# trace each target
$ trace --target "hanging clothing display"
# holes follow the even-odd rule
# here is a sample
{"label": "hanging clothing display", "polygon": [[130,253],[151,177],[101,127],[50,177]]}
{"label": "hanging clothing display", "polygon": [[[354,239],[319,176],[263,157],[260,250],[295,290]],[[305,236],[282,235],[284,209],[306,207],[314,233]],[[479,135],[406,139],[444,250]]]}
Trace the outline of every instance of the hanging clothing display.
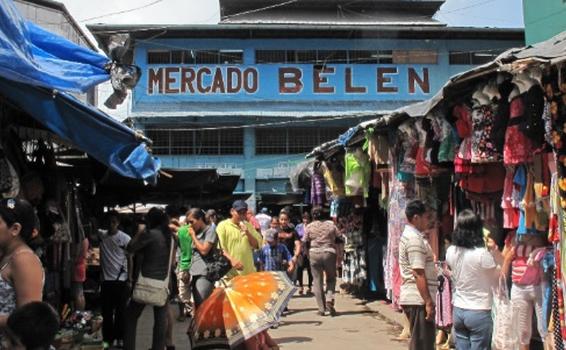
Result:
{"label": "hanging clothing display", "polygon": [[363,152],[361,148],[357,148],[351,152],[346,152],[344,161],[345,173],[344,182],[347,196],[361,196],[368,197],[369,184],[371,169],[368,156]]}
{"label": "hanging clothing display", "polygon": [[385,279],[384,283],[390,299],[392,301],[393,307],[398,308],[398,304],[401,285],[401,278],[398,260],[400,239],[407,221],[404,214],[407,202],[415,196],[414,190],[414,186],[412,182],[400,182],[396,176],[390,176],[390,195],[388,215],[388,240],[385,267],[384,275]]}

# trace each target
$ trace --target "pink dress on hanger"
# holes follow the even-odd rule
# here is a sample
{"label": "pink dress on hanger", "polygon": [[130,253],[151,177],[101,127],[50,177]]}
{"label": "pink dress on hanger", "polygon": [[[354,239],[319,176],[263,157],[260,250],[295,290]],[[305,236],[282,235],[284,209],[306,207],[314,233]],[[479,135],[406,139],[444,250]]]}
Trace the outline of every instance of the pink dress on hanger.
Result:
{"label": "pink dress on hanger", "polygon": [[510,116],[507,129],[505,135],[504,151],[503,152],[505,165],[515,165],[527,162],[531,160],[533,151],[532,141],[519,130],[520,124],[524,116],[524,109],[525,109],[523,100],[520,96],[513,99],[510,105]]}

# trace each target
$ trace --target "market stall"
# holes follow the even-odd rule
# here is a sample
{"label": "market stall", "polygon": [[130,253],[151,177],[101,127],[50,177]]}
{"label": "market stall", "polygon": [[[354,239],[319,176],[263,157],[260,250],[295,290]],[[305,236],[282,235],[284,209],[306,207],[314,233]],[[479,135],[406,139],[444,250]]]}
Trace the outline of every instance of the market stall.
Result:
{"label": "market stall", "polygon": [[[331,212],[337,212],[338,221],[348,215],[332,209],[345,201],[352,201],[360,208],[375,212],[377,207],[387,212],[387,221],[380,221],[386,227],[387,243],[383,259],[384,273],[381,282],[394,307],[398,308],[401,281],[398,259],[399,240],[406,222],[403,214],[407,202],[414,198],[422,199],[436,212],[438,225],[428,235],[437,259],[443,261],[444,243],[449,243],[456,215],[468,207],[481,216],[490,235],[502,246],[507,237],[532,233],[547,235],[549,244],[547,278],[553,297],[548,310],[550,316],[547,326],[553,329],[554,344],[562,344],[566,333],[559,319],[563,314],[564,258],[566,193],[566,69],[566,31],[550,40],[524,48],[512,49],[503,53],[494,61],[453,77],[432,99],[402,108],[390,114],[354,127],[334,141],[317,147],[309,156],[320,162],[323,176],[315,181],[323,181],[328,192],[324,203],[330,203]],[[360,239],[351,231],[345,238],[355,245]],[[348,272],[350,263],[347,257],[341,267]],[[365,241],[366,258],[372,255]],[[365,229],[362,237],[367,240],[370,229]],[[369,276],[361,268],[358,278]],[[380,263],[373,263],[368,270],[379,268]],[[351,277],[343,274],[343,278],[352,284]],[[312,185],[311,192],[321,187]]]}

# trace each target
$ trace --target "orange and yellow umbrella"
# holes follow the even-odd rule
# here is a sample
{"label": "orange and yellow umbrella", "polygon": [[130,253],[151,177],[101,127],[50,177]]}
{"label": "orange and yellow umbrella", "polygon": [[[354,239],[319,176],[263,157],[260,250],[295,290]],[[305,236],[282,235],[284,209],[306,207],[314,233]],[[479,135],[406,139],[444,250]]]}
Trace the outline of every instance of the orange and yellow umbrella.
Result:
{"label": "orange and yellow umbrella", "polygon": [[238,276],[225,283],[222,287],[216,288],[208,298],[197,309],[189,330],[194,348],[217,348],[233,347],[269,328],[276,322],[296,290],[292,283],[284,272],[259,272],[246,275]]}

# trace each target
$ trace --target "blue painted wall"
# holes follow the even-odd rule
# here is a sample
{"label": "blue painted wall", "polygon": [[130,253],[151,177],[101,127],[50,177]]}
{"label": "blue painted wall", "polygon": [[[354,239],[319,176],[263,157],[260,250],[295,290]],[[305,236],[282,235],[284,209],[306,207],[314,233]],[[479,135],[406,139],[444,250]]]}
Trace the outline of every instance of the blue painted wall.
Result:
{"label": "blue painted wall", "polygon": [[[325,101],[348,104],[348,108],[359,100],[361,105],[368,102],[375,102],[374,108],[389,108],[391,100],[404,103],[432,97],[451,75],[472,68],[468,65],[449,65],[449,51],[476,51],[504,50],[510,47],[522,46],[521,42],[513,42],[501,40],[419,40],[363,39],[348,40],[336,39],[313,40],[309,39],[238,40],[230,39],[157,39],[136,43],[134,55],[136,64],[142,68],[142,79],[134,91],[131,114],[139,128],[151,124],[182,122],[184,112],[196,113],[202,112],[208,116],[197,119],[208,125],[220,124],[235,119],[227,117],[225,112],[220,116],[210,115],[208,106],[217,108],[224,103],[231,106],[237,101],[241,109],[232,109],[236,117],[250,111],[247,107],[259,101],[279,102],[283,109],[293,110],[298,101],[308,105],[315,113],[319,107],[316,102]],[[187,67],[196,68],[207,66],[213,71],[218,66],[225,72],[227,67],[211,65],[195,66],[179,65],[147,65],[147,50],[243,50],[244,63],[239,69],[254,68],[259,72],[259,88],[255,94],[184,94],[180,93],[162,94],[148,94],[148,69],[163,67]],[[367,50],[436,50],[438,57],[437,64],[417,65],[412,64],[378,65],[357,64],[340,65],[327,65],[335,68],[336,73],[328,75],[328,86],[334,86],[336,90],[333,94],[312,94],[312,66],[300,64],[275,65],[255,65],[255,53],[257,49],[274,50]],[[212,156],[184,155],[172,156],[160,156],[165,167],[188,168],[200,167],[218,168],[220,173],[240,174],[243,179],[238,187],[239,191],[259,192],[275,190],[285,192],[288,186],[286,177],[292,166],[304,160],[304,154],[282,155],[255,155],[255,129],[249,128],[244,131],[244,152],[240,155]],[[279,94],[277,69],[283,66],[302,68],[305,78],[303,91],[298,94]],[[396,67],[400,74],[391,76],[392,80],[388,86],[398,86],[398,93],[376,94],[376,71],[377,67]],[[428,70],[431,91],[425,92],[417,86],[415,93],[409,93],[406,74],[409,68],[414,68],[421,78],[424,67]],[[354,84],[368,86],[367,94],[349,94],[344,92],[344,69],[352,67]],[[348,127],[358,124],[356,120],[333,121],[333,125]],[[248,123],[261,123],[263,119],[259,116]],[[194,123],[196,119],[190,116],[190,122]]]}

